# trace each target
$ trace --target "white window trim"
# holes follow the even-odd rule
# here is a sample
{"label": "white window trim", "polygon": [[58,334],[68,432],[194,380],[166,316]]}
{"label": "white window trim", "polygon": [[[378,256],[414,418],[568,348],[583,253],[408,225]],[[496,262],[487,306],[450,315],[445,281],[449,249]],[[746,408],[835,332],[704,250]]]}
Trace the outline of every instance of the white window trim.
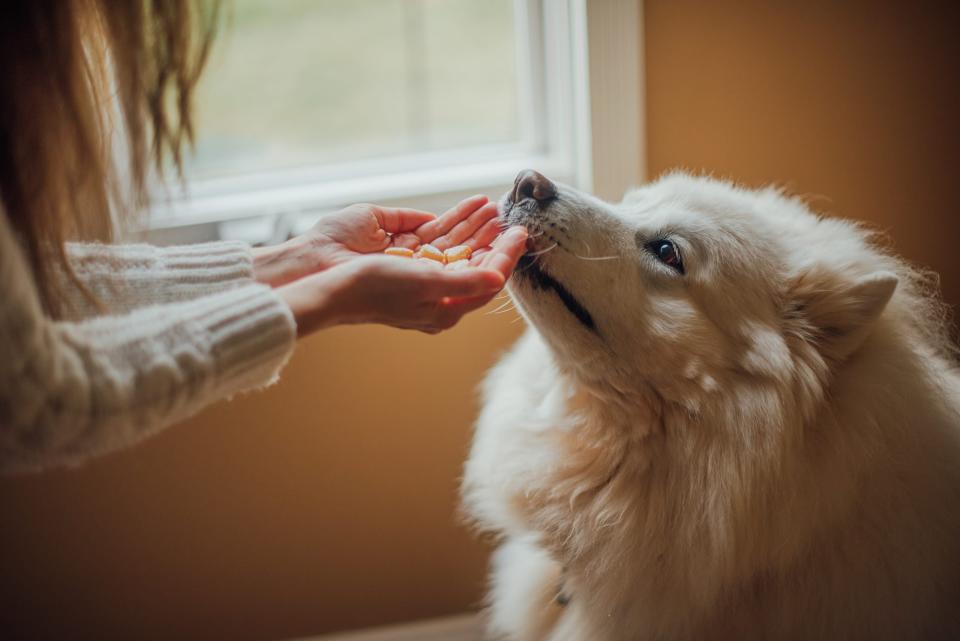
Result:
{"label": "white window trim", "polygon": [[[146,237],[157,242],[187,242],[224,236],[256,242],[276,242],[306,229],[320,216],[356,202],[373,202],[438,211],[473,193],[501,194],[510,186],[517,171],[531,166],[552,178],[613,199],[644,176],[642,69],[640,36],[642,0],[515,0],[518,29],[528,30],[531,48],[518,47],[518,69],[522,75],[532,69],[535,76],[518,79],[533,95],[521,110],[520,125],[526,139],[513,146],[496,146],[360,161],[320,168],[206,181],[190,185],[188,197],[176,194],[156,201]],[[539,113],[546,113],[547,122],[537,122]]]}
{"label": "white window trim", "polygon": [[643,39],[643,0],[583,0],[575,3],[586,15],[578,19],[585,27],[588,54],[586,74],[578,74],[590,83],[582,98],[589,103],[589,121],[583,129],[590,132],[583,144],[589,145],[591,164],[587,170],[592,178],[591,191],[602,198],[619,199],[625,190],[647,179],[645,116],[645,72]]}

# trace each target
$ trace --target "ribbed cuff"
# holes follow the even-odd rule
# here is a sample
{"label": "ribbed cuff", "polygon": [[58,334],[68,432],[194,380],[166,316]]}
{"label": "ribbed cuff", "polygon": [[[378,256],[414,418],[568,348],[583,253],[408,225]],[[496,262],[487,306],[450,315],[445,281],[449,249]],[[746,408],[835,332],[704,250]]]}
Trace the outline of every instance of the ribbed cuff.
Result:
{"label": "ribbed cuff", "polygon": [[218,291],[243,282],[253,280],[253,259],[251,247],[247,244],[239,241],[220,241],[193,245],[156,248],[162,269],[172,283],[195,291],[199,287],[207,287]]}
{"label": "ribbed cuff", "polygon": [[275,382],[280,371],[292,353],[296,338],[296,324],[290,309],[277,293],[266,286],[258,284],[247,284],[203,299],[203,305],[191,306],[191,321],[201,326],[209,342],[208,349],[213,359],[214,377],[217,394],[229,396],[248,389],[263,387]]}
{"label": "ribbed cuff", "polygon": [[[68,243],[67,248],[72,267],[91,291],[114,311],[118,313],[153,304],[172,303],[196,298],[220,292],[242,284],[249,284],[253,279],[253,255],[249,244],[237,241],[221,241],[182,246],[158,247],[145,244],[113,245]],[[77,303],[82,310],[84,301],[78,296]]]}

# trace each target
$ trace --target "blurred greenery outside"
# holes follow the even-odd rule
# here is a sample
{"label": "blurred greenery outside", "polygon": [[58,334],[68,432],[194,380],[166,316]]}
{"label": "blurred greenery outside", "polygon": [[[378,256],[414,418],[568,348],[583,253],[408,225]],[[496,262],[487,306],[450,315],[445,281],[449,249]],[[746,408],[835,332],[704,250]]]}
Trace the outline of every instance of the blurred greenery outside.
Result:
{"label": "blurred greenery outside", "polygon": [[519,137],[512,0],[234,0],[226,2],[226,18],[196,96],[198,132],[196,154],[187,162],[187,175],[193,180],[295,168],[401,154],[517,141]]}

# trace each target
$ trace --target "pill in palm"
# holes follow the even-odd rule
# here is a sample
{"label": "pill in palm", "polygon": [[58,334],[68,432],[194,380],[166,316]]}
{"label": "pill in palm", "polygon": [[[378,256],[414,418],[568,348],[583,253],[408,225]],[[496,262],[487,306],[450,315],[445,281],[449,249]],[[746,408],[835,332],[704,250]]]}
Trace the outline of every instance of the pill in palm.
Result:
{"label": "pill in palm", "polygon": [[419,249],[417,253],[417,257],[433,260],[441,263],[442,264],[446,262],[444,253],[432,245],[428,244],[424,244]]}
{"label": "pill in palm", "polygon": [[469,245],[459,245],[445,250],[444,255],[447,263],[451,263],[463,260],[470,259],[472,251]]}
{"label": "pill in palm", "polygon": [[442,269],[460,270],[470,266],[469,258],[473,255],[471,248],[467,245],[456,246],[443,251],[430,244],[423,244],[415,251],[401,247],[390,247],[384,250],[384,254],[418,259],[425,264]]}

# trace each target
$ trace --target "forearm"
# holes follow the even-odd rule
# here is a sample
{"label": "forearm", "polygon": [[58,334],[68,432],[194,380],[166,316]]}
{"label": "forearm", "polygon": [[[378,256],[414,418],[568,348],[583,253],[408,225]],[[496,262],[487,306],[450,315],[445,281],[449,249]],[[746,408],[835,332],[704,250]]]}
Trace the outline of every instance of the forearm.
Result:
{"label": "forearm", "polygon": [[6,328],[16,328],[16,342],[6,345],[0,375],[0,470],[9,472],[80,463],[92,457],[134,443],[220,399],[273,381],[292,350],[296,329],[289,309],[274,291],[262,285],[249,284],[189,302],[161,305],[118,316],[109,316],[82,322],[51,322],[26,309],[8,309],[3,319]]}
{"label": "forearm", "polygon": [[[234,240],[182,246],[160,247],[142,244],[113,245],[68,243],[66,248],[71,267],[78,280],[110,313],[125,313],[145,306],[190,300],[252,282],[254,275],[254,256],[248,244]],[[70,318],[87,318],[102,312],[83,293],[65,272],[58,275]]]}
{"label": "forearm", "polygon": [[288,240],[280,244],[263,247],[252,248],[252,276],[256,281],[276,287],[290,283],[304,276],[320,271],[324,268],[317,240],[313,235],[305,234]]}
{"label": "forearm", "polygon": [[[219,399],[272,382],[293,349],[296,327],[290,310],[274,289],[249,281],[213,294],[80,321],[52,320],[44,312],[30,267],[5,216],[0,213],[0,370],[0,471],[19,471],[81,462],[95,455],[135,442]],[[127,274],[136,273],[129,249],[119,249],[118,262],[128,265]],[[88,261],[99,266],[104,254],[95,252]],[[228,276],[235,261],[224,259],[224,269]],[[184,256],[185,264],[173,269],[187,269],[190,261]],[[171,264],[176,253],[167,254]]]}

